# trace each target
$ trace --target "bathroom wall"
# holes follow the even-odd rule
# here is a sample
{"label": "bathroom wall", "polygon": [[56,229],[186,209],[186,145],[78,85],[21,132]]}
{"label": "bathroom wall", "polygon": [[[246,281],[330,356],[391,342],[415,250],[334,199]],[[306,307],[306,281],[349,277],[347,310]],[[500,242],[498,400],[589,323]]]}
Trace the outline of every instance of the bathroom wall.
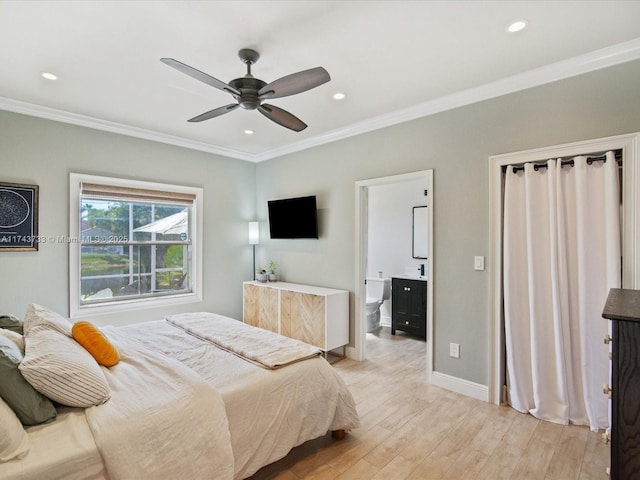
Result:
{"label": "bathroom wall", "polygon": [[[424,196],[425,182],[421,179],[370,187],[368,191],[368,243],[367,276],[376,277],[380,271],[384,277],[389,277],[394,274],[403,274],[410,270],[417,270],[420,264],[427,260],[412,259],[412,240],[413,232],[412,219],[413,207],[426,205],[426,200]],[[391,300],[384,302],[381,308],[381,324],[390,326],[391,306]]]}

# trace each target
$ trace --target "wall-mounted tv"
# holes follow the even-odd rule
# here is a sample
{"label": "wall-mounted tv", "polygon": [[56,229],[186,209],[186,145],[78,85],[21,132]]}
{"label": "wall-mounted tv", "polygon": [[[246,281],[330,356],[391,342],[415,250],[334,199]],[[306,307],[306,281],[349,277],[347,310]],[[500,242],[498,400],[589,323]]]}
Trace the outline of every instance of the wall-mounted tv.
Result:
{"label": "wall-mounted tv", "polygon": [[318,239],[316,196],[307,196],[302,197],[268,201],[268,208],[270,235],[271,239]]}

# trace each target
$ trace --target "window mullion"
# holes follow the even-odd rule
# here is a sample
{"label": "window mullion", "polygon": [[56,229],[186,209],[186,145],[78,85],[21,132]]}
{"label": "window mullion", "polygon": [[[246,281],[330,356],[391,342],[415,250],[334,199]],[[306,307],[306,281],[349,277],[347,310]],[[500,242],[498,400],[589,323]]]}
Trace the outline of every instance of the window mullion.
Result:
{"label": "window mullion", "polygon": [[[134,282],[133,263],[134,246],[130,244],[129,249],[129,282],[130,284]],[[128,212],[129,216],[128,229],[129,240],[133,240],[133,204],[130,202]]]}
{"label": "window mullion", "polygon": [[[157,247],[155,243],[157,238],[156,232],[151,232],[151,238],[152,244],[150,250],[150,273],[151,271],[150,285],[151,291],[157,290],[156,275],[156,269],[157,257],[156,259],[157,251]],[[151,221],[153,222],[156,220],[155,215],[155,205],[151,205]]]}

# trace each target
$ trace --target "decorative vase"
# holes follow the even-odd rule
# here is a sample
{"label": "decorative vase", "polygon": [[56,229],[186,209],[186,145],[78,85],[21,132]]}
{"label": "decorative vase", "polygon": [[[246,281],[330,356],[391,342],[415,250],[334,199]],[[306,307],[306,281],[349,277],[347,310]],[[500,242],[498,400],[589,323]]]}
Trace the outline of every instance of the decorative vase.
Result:
{"label": "decorative vase", "polygon": [[266,283],[268,279],[268,275],[266,274],[262,274],[258,273],[257,275],[256,273],[256,281],[264,283],[265,281]]}
{"label": "decorative vase", "polygon": [[275,273],[270,273],[268,276],[268,281],[271,282],[277,282],[278,280],[278,275]]}

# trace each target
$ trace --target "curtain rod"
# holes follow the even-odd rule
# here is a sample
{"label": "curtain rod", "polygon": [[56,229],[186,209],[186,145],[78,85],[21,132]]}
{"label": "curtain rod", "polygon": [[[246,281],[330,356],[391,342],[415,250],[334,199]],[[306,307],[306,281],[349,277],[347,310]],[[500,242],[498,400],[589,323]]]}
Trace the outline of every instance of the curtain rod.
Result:
{"label": "curtain rod", "polygon": [[[594,162],[602,161],[606,161],[606,152],[598,153],[587,154],[587,164],[590,165]],[[573,167],[574,163],[573,157],[574,158],[582,155],[575,155],[571,157],[562,157],[558,159],[561,160],[561,166],[566,166],[568,165]],[[502,167],[503,173],[506,172],[507,168],[512,167],[514,173],[524,170],[524,163],[517,166],[506,165]],[[618,166],[622,166],[622,149],[614,150],[614,157],[618,164]],[[525,162],[528,163],[534,163],[534,170],[536,171],[542,168],[547,168],[546,160],[543,162],[538,163],[532,162]]]}

